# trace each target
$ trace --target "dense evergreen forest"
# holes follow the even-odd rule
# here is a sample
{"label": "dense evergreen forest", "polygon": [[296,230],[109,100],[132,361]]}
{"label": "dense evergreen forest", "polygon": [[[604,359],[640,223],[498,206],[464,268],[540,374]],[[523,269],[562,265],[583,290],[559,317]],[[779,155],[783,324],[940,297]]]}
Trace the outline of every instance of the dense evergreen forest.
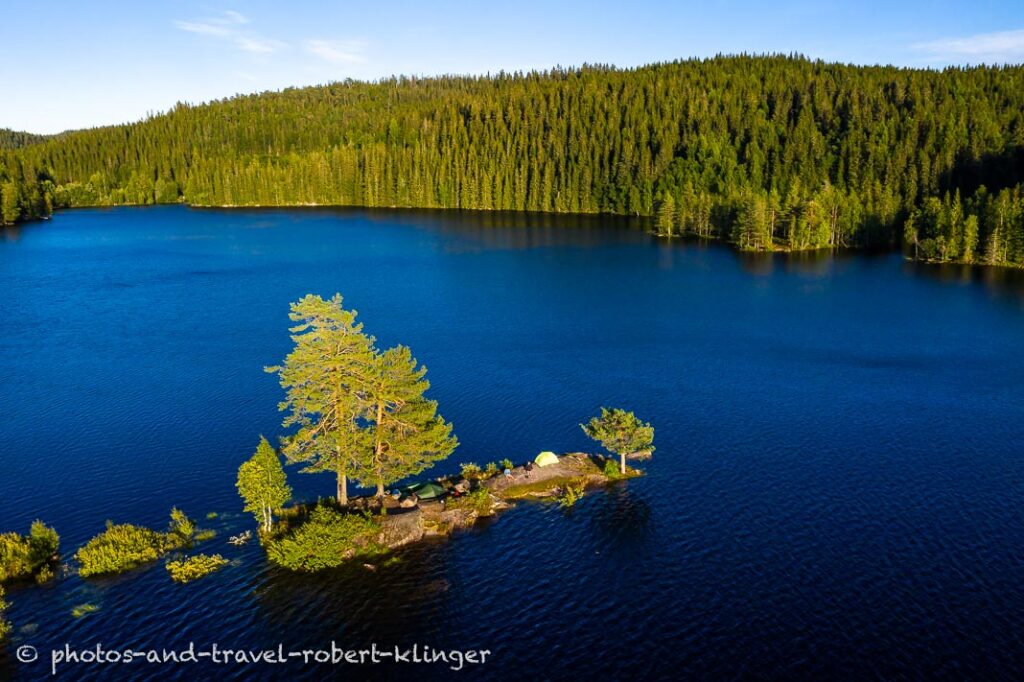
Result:
{"label": "dense evergreen forest", "polygon": [[725,238],[748,250],[894,246],[902,243],[908,254],[922,259],[1024,265],[1024,66],[953,68],[942,71],[829,64],[796,57],[737,56],[675,62],[624,70],[600,66],[478,77],[396,78],[377,83],[350,82],[231,98],[199,106],[185,105],[138,123],[72,132],[0,152],[0,219],[7,223],[46,215],[60,207],[178,202],[227,206],[309,204],[618,213],[651,216],[659,232]]}
{"label": "dense evergreen forest", "polygon": [[0,150],[11,149],[15,149],[46,140],[46,136],[13,130],[5,128],[0,128]]}

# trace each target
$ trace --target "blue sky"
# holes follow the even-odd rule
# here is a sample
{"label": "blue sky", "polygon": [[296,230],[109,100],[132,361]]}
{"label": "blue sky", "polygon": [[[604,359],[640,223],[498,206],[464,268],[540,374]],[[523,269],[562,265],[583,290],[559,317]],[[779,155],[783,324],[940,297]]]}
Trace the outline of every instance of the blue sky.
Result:
{"label": "blue sky", "polygon": [[94,2],[4,0],[0,12],[0,82],[3,86],[0,126],[43,133],[133,120],[168,108],[178,101],[199,102],[237,94],[351,78],[374,79],[394,74],[480,73],[599,62],[630,66],[656,61],[737,52],[797,52],[831,61],[939,67],[954,63],[1024,63],[1024,1],[898,0],[837,3],[823,0],[660,2],[642,0],[574,2],[443,2],[288,0],[222,3],[215,0],[166,2]]}

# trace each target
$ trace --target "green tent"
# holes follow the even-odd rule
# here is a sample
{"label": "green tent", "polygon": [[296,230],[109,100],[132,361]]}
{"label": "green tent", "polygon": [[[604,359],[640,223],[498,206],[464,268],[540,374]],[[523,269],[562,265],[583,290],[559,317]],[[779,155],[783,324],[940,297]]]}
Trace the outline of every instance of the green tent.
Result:
{"label": "green tent", "polygon": [[406,488],[406,492],[415,494],[420,500],[429,500],[438,499],[444,496],[445,492],[444,488],[436,482],[422,482],[411,485]]}
{"label": "green tent", "polygon": [[537,465],[542,467],[559,463],[559,458],[552,451],[543,451],[534,460]]}

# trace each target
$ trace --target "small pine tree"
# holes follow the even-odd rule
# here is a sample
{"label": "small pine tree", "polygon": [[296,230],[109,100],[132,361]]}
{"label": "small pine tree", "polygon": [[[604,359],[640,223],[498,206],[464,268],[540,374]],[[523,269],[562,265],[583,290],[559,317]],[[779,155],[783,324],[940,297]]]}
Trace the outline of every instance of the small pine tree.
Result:
{"label": "small pine tree", "polygon": [[618,408],[610,409],[601,407],[601,416],[592,418],[589,423],[580,426],[587,436],[601,443],[606,449],[620,456],[620,473],[626,474],[626,455],[638,452],[653,452],[654,448],[653,444],[654,430],[652,426],[639,420],[633,412],[628,412]]}
{"label": "small pine tree", "polygon": [[243,463],[239,468],[236,486],[245,503],[244,509],[254,514],[264,532],[270,531],[273,523],[273,512],[288,502],[291,497],[291,489],[287,484],[286,476],[277,453],[265,438],[261,436],[259,445],[252,458]]}
{"label": "small pine tree", "polygon": [[676,222],[676,208],[675,201],[671,193],[667,193],[661,203],[657,211],[656,224],[658,234],[668,236],[672,236],[674,226]]}

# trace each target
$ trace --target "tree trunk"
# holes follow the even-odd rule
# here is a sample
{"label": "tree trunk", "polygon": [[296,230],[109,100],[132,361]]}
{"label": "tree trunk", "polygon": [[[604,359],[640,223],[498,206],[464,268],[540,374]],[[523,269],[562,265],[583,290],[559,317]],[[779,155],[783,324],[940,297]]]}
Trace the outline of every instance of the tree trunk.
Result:
{"label": "tree trunk", "polygon": [[337,500],[339,505],[343,507],[348,505],[347,486],[347,476],[339,470],[337,477]]}
{"label": "tree trunk", "polygon": [[626,474],[626,453],[620,453],[620,473],[624,475]]}
{"label": "tree trunk", "polygon": [[383,402],[377,402],[376,421],[375,464],[376,468],[377,488],[376,496],[383,499],[384,493],[383,470],[382,456],[383,448],[383,444],[380,437],[380,431],[382,427],[383,411]]}

